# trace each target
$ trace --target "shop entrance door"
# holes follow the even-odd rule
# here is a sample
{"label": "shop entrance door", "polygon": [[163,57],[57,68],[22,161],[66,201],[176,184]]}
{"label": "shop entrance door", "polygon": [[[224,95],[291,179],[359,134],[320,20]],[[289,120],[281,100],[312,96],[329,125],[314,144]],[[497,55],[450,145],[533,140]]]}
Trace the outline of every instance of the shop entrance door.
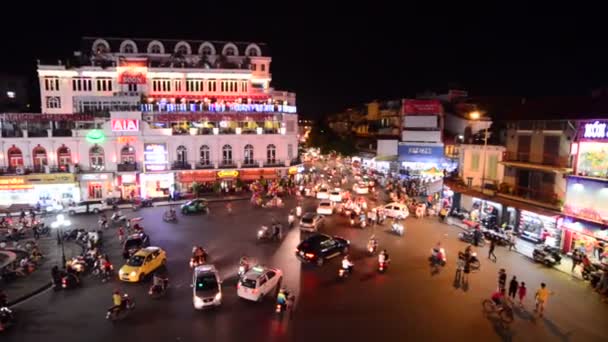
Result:
{"label": "shop entrance door", "polygon": [[91,199],[99,199],[103,197],[102,191],[102,187],[101,183],[89,183],[88,190],[88,197]]}

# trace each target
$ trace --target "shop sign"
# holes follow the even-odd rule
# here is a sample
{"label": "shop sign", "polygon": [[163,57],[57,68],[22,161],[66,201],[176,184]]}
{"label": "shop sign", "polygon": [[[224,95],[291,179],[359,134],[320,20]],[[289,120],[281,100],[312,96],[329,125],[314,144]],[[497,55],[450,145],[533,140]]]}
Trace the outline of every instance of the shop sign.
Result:
{"label": "shop sign", "polygon": [[239,173],[237,170],[224,170],[217,172],[217,174],[218,178],[234,178],[238,177]]}
{"label": "shop sign", "polygon": [[290,167],[288,170],[288,174],[291,175],[297,174],[299,172],[299,168],[297,167]]}
{"label": "shop sign", "polygon": [[437,100],[404,100],[403,107],[403,113],[407,115],[426,114],[424,115],[433,114],[443,114],[443,109],[441,103]]}
{"label": "shop sign", "polygon": [[166,144],[162,143],[148,143],[144,145],[144,167],[145,171],[163,171],[167,170],[168,159],[167,154],[167,149]]}
{"label": "shop sign", "polygon": [[98,144],[103,143],[105,140],[105,135],[102,130],[94,129],[88,132],[85,137],[86,139],[89,143]]}
{"label": "shop sign", "polygon": [[588,123],[584,124],[583,129],[583,137],[587,139],[603,139],[608,137],[606,129],[607,125],[606,122],[600,121],[594,121],[596,122]]}
{"label": "shop sign", "polygon": [[136,182],[136,175],[132,175],[126,174],[121,176],[121,183],[126,184],[135,184]]}
{"label": "shop sign", "polygon": [[147,60],[143,59],[134,60],[132,59],[121,59],[117,68],[118,78],[118,84],[147,84]]}
{"label": "shop sign", "polygon": [[135,136],[120,136],[118,137],[117,138],[117,143],[122,144],[131,144],[135,143],[137,139],[136,138]]}
{"label": "shop sign", "polygon": [[573,219],[566,216],[562,221],[560,226],[567,229],[587,235],[602,239],[607,239],[608,235],[608,230],[603,230],[601,226],[591,223],[584,223]]}
{"label": "shop sign", "polygon": [[398,146],[399,161],[420,162],[439,162],[444,156],[444,150],[443,146],[437,146],[415,145],[404,144]]}
{"label": "shop sign", "polygon": [[63,174],[60,173],[56,174],[43,174],[29,175],[17,177],[0,177],[0,185],[5,186],[12,186],[28,184],[53,184],[70,183],[74,183],[75,181],[74,175],[70,174]]}
{"label": "shop sign", "polygon": [[109,176],[108,174],[84,174],[79,178],[84,181],[93,181],[108,180]]}
{"label": "shop sign", "polygon": [[216,173],[212,171],[194,171],[190,172],[181,172],[177,174],[179,182],[185,183],[200,182],[211,182],[216,180]]}
{"label": "shop sign", "polygon": [[12,184],[4,185],[0,184],[0,190],[23,190],[32,189],[33,187],[33,185],[29,184]]}
{"label": "shop sign", "polygon": [[139,120],[135,119],[112,119],[111,121],[111,125],[112,131],[117,132],[135,132],[139,131]]}
{"label": "shop sign", "polygon": [[563,213],[570,216],[602,224],[608,224],[608,203],[605,199],[608,194],[608,188],[604,187],[607,183],[604,181],[599,181],[571,176],[568,179],[566,190],[566,199],[563,208]]}

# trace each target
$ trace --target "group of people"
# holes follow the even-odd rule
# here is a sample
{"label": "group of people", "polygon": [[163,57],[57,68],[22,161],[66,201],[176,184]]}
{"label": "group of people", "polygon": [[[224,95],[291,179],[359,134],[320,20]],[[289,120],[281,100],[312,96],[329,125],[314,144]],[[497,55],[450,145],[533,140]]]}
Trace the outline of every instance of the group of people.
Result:
{"label": "group of people", "polygon": [[[500,269],[498,273],[498,286],[496,291],[492,294],[491,298],[497,306],[501,307],[509,302],[513,302],[518,297],[520,306],[523,307],[527,292],[527,288],[525,282],[519,282],[516,276],[513,276],[509,283],[508,292],[507,291],[507,275],[505,269]],[[541,283],[534,296],[535,302],[535,307],[534,311],[538,313],[541,318],[544,313],[545,306],[550,295],[554,294],[547,287],[545,283]]]}

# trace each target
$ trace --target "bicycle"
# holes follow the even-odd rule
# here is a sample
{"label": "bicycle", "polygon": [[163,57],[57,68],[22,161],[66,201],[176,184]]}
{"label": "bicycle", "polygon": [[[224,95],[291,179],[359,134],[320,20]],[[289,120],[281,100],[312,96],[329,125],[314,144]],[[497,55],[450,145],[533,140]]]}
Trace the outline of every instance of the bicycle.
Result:
{"label": "bicycle", "polygon": [[490,299],[485,299],[482,304],[484,312],[487,315],[494,313],[497,313],[501,321],[506,324],[509,324],[513,322],[514,318],[513,310],[511,306],[505,301],[502,306],[499,307],[494,301]]}

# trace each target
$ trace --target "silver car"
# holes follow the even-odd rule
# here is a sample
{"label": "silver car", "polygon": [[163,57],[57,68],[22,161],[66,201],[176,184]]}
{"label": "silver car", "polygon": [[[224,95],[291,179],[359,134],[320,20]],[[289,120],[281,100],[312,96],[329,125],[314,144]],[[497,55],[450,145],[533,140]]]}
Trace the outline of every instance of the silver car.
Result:
{"label": "silver car", "polygon": [[213,265],[207,264],[205,265],[198,266],[194,269],[193,276],[193,281],[192,285],[193,289],[193,305],[195,309],[200,310],[209,307],[217,306],[221,305],[222,297],[221,281],[217,270]]}
{"label": "silver car", "polygon": [[312,212],[309,212],[304,214],[300,221],[300,230],[304,231],[313,232],[317,232],[322,225],[323,227],[324,221],[323,216]]}

